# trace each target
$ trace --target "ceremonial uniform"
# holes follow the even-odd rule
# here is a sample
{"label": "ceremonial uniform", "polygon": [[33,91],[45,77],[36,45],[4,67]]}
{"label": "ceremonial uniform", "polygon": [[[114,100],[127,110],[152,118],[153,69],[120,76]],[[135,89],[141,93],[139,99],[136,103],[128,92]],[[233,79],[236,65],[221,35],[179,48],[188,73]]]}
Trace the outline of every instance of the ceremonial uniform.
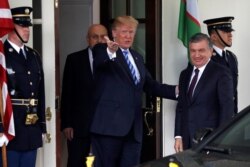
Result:
{"label": "ceremonial uniform", "polygon": [[[231,34],[234,30],[232,26],[232,20],[235,18],[231,16],[227,17],[223,17],[210,19],[204,21],[204,23],[208,25],[207,26],[208,32],[213,42],[214,48],[213,55],[211,58],[212,60],[229,68],[231,72],[232,78],[233,76],[234,100],[234,112],[237,113],[238,111],[238,93],[237,89],[238,81],[238,63],[237,58],[233,52],[226,50],[225,51],[225,47],[231,47],[232,43],[232,34]],[[212,34],[216,34],[218,38],[213,39]],[[224,32],[222,33],[218,32],[220,31]],[[223,56],[223,52],[225,53]]]}
{"label": "ceremonial uniform", "polygon": [[30,15],[32,11],[32,7],[19,7],[11,9],[15,29],[8,34],[8,38],[4,43],[4,50],[6,62],[7,80],[7,85],[11,100],[13,111],[15,130],[15,137],[7,144],[7,161],[8,167],[35,167],[36,161],[37,149],[42,146],[42,135],[46,133],[45,112],[45,100],[44,81],[44,77],[40,55],[33,49],[24,44],[28,42],[30,30],[28,26],[32,26]]}
{"label": "ceremonial uniform", "polygon": [[[16,137],[8,144],[7,148],[10,150],[27,151],[25,150],[36,149],[42,146],[42,133],[46,133],[45,114],[45,106],[44,83],[44,79],[41,61],[38,53],[32,49],[24,45],[26,56],[26,58],[21,56],[17,52],[9,42],[5,40],[4,46],[4,50],[6,59],[6,63],[8,82],[7,82],[13,106],[15,129]],[[26,118],[28,113],[33,114],[37,114],[38,118],[37,123],[28,125],[26,122]],[[35,105],[29,104],[29,99],[34,99]],[[25,99],[24,103],[21,99]]]}
{"label": "ceremonial uniform", "polygon": [[224,65],[230,69],[232,77],[233,77],[233,81],[234,95],[234,110],[236,114],[238,110],[237,103],[238,105],[238,93],[237,89],[238,81],[238,63],[237,58],[233,52],[226,50],[226,52],[227,62],[223,60],[222,56],[220,56],[214,49],[213,53],[213,57],[212,55],[211,60],[212,60],[220,64]]}

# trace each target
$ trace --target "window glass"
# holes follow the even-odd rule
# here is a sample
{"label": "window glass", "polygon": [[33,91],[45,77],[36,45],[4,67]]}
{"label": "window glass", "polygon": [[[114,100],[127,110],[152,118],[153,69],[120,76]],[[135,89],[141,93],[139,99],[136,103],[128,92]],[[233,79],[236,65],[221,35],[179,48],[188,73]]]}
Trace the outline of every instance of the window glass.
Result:
{"label": "window glass", "polygon": [[116,18],[118,16],[125,15],[126,13],[126,0],[112,0],[112,18]]}
{"label": "window glass", "polygon": [[139,19],[145,18],[145,0],[131,0],[131,14],[136,18],[141,18]]}
{"label": "window glass", "polygon": [[146,52],[145,54],[145,24],[139,24],[139,25],[137,29],[136,36],[134,40],[133,49],[134,49],[141,54],[144,58],[145,61]]}
{"label": "window glass", "polygon": [[216,138],[210,145],[223,148],[229,148],[233,150],[231,151],[246,151],[250,153],[250,112],[238,121],[232,126],[230,127]]}

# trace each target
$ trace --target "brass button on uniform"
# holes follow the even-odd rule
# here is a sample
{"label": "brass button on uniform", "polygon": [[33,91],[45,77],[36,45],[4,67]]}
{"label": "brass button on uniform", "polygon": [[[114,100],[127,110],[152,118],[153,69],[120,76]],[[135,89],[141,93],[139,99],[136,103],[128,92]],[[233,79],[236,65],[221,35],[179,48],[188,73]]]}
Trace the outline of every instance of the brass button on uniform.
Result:
{"label": "brass button on uniform", "polygon": [[26,73],[29,75],[32,73],[29,71]]}

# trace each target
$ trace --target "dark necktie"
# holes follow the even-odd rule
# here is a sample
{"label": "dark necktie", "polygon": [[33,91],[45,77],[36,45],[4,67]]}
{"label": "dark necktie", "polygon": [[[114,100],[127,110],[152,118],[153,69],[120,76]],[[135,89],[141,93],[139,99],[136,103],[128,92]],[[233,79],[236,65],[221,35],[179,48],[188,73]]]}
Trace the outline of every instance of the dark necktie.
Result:
{"label": "dark necktie", "polygon": [[188,96],[191,100],[193,95],[193,94],[196,83],[198,78],[199,70],[197,67],[195,70],[195,74],[193,78],[192,79],[191,83],[188,90]]}
{"label": "dark necktie", "polygon": [[129,54],[127,50],[124,50],[123,53],[125,59],[129,68],[131,74],[133,78],[135,84],[138,84],[139,82],[139,81],[136,75],[136,71],[134,67],[130,61],[128,55],[129,57],[128,53]]}
{"label": "dark necktie", "polygon": [[26,55],[24,53],[23,49],[20,49],[19,54],[21,56],[25,58],[26,60]]}
{"label": "dark necktie", "polygon": [[225,63],[228,65],[228,61],[226,51],[223,50],[222,53],[222,57]]}

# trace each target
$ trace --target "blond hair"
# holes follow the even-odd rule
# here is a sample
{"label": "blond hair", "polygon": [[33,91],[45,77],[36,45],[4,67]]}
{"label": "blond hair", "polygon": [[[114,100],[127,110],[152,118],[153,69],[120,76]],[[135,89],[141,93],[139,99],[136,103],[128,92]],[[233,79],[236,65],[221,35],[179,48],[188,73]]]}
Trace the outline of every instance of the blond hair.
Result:
{"label": "blond hair", "polygon": [[134,17],[130,16],[119,16],[116,18],[115,19],[112,25],[112,29],[117,29],[115,28],[122,25],[126,25],[131,26],[135,28],[137,28],[138,24],[138,22]]}

